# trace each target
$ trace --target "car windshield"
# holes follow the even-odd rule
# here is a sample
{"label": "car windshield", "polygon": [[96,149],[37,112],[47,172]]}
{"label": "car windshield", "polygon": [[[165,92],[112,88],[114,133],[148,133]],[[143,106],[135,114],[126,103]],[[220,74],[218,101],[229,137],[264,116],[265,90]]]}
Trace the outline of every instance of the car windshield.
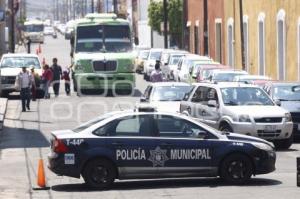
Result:
{"label": "car windshield", "polygon": [[139,59],[140,58],[144,60],[146,60],[148,58],[149,52],[150,51],[140,51],[139,55]]}
{"label": "car windshield", "polygon": [[257,87],[229,87],[221,89],[222,97],[225,106],[238,106],[257,105],[261,105],[268,106],[266,105],[272,106],[274,105],[272,101],[268,95],[261,89]]}
{"label": "car windshield", "polygon": [[99,25],[95,26],[85,26],[77,28],[77,37],[76,52],[124,52],[131,51],[132,47],[131,43],[130,36],[129,26],[125,25]]}
{"label": "car windshield", "polygon": [[38,59],[39,58],[33,57],[4,57],[1,63],[1,68],[14,68],[29,67],[33,67],[37,69],[39,69],[41,68],[40,63]]}
{"label": "car windshield", "polygon": [[112,113],[108,113],[96,118],[84,123],[72,130],[74,132],[78,133],[98,123],[114,115],[115,114],[113,111]]}
{"label": "car windshield", "polygon": [[161,58],[161,56],[162,52],[158,51],[154,51],[150,53],[149,58],[151,60],[160,60]]}
{"label": "car windshield", "polygon": [[275,99],[287,101],[300,101],[300,84],[298,85],[294,84],[296,85],[286,85],[278,86],[274,87],[274,94],[273,94]]}
{"label": "car windshield", "polygon": [[170,65],[177,65],[181,57],[185,56],[183,55],[173,55],[170,57],[169,64]]}
{"label": "car windshield", "polygon": [[28,32],[42,32],[44,28],[44,26],[42,25],[25,25],[25,31]]}
{"label": "car windshield", "polygon": [[152,100],[155,101],[181,101],[184,97],[191,89],[193,87],[189,86],[161,86],[159,87],[155,87],[153,91],[153,96]]}
{"label": "car windshield", "polygon": [[213,75],[213,79],[211,80],[216,81],[222,81],[224,82],[229,81],[233,81],[235,77],[242,74],[243,73],[231,72],[226,73],[222,72],[223,73],[216,73]]}

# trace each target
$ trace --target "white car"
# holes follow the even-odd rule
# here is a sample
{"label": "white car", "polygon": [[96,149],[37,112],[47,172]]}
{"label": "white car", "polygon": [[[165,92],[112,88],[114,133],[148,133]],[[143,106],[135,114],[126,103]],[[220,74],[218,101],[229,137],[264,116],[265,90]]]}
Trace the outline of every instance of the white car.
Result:
{"label": "white car", "polygon": [[[31,69],[28,67],[33,67],[35,68],[35,72],[39,74],[41,77],[42,71],[42,69],[41,64],[37,55],[33,54],[4,54],[1,59],[0,66],[0,71],[1,83],[0,85],[1,97],[6,97],[12,92],[16,92],[15,86],[16,76],[21,72],[22,68],[22,67],[26,66],[28,71],[29,70]],[[42,89],[38,87],[37,93],[38,97],[43,95],[43,91]]]}
{"label": "white car", "polygon": [[156,48],[152,48],[151,50],[150,48],[149,54],[147,59],[144,63],[144,78],[145,80],[149,80],[151,73],[155,68],[156,61],[161,59],[161,56],[164,49]]}
{"label": "white car", "polygon": [[182,57],[178,63],[177,68],[178,69],[174,72],[175,76],[175,80],[181,82],[189,82],[189,78],[191,69],[195,62],[203,61],[204,62],[212,62],[214,61],[210,58],[209,57],[192,54],[188,54],[188,55]]}
{"label": "white car", "polygon": [[158,111],[175,112],[179,112],[180,101],[182,100],[187,93],[191,91],[192,87],[190,84],[179,82],[161,82],[157,83],[153,83],[148,86],[140,100],[141,104],[147,104],[152,107],[155,107]]}
{"label": "white car", "polygon": [[46,26],[44,29],[44,35],[52,35],[52,37],[55,33],[55,32],[54,28],[50,26]]}
{"label": "white car", "polygon": [[214,69],[216,70],[211,70],[208,79],[209,81],[218,82],[230,82],[234,81],[235,77],[238,76],[244,75],[248,75],[248,72],[242,70],[228,69]]}
{"label": "white car", "polygon": [[196,83],[192,92],[181,103],[179,111],[224,132],[233,132],[262,138],[274,142],[276,147],[286,149],[290,147],[293,141],[292,133],[293,129],[293,125],[291,115],[288,111],[276,105],[266,92],[259,87],[252,85],[234,82],[217,83]]}

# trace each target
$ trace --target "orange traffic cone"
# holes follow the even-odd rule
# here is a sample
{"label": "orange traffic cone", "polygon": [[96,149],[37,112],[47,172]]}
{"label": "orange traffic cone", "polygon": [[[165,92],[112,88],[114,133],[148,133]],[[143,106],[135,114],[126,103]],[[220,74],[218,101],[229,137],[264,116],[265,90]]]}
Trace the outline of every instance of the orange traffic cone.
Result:
{"label": "orange traffic cone", "polygon": [[42,53],[41,45],[40,43],[38,49],[39,53]]}
{"label": "orange traffic cone", "polygon": [[43,161],[41,158],[39,161],[38,167],[37,182],[38,187],[33,188],[33,190],[48,190],[49,188],[50,187],[46,187],[45,173],[44,170]]}

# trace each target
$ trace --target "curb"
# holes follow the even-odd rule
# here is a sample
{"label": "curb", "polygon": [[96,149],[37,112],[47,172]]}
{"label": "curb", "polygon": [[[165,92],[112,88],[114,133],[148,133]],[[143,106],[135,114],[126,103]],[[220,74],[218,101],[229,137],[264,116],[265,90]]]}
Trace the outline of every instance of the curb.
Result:
{"label": "curb", "polygon": [[3,124],[5,117],[6,110],[7,106],[7,98],[0,98],[0,132],[3,128]]}

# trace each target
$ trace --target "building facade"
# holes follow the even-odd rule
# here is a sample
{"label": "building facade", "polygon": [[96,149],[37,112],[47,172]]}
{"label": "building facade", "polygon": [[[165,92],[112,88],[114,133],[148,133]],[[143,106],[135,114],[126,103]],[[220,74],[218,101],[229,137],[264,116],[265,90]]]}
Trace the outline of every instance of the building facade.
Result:
{"label": "building facade", "polygon": [[[300,79],[300,0],[294,0],[207,0],[207,33],[206,33],[200,27],[197,34],[197,24],[203,28],[204,20],[205,0],[187,0],[187,26],[190,27],[189,41],[190,51],[195,53],[204,54],[204,42],[202,42],[206,34],[208,37],[208,55],[220,63],[232,66],[234,68],[247,70],[249,73],[269,76],[274,79],[295,81]],[[199,33],[199,41],[195,38]],[[197,51],[197,43],[199,46],[199,51]]]}

